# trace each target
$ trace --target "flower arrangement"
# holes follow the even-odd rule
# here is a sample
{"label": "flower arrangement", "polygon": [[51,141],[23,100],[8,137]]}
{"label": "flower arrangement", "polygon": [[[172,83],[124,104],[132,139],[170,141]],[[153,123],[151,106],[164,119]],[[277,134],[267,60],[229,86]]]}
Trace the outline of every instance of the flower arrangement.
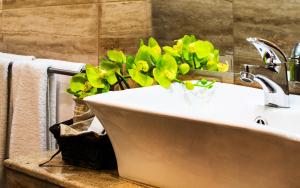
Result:
{"label": "flower arrangement", "polygon": [[120,80],[127,84],[127,80],[131,79],[141,87],[152,86],[150,85],[158,84],[165,88],[169,88],[172,82],[176,82],[184,84],[187,89],[191,90],[195,87],[212,88],[214,83],[203,79],[197,82],[193,83],[189,81],[184,81],[179,79],[180,76],[189,74],[192,70],[200,69],[201,70],[224,72],[228,71],[228,64],[219,61],[219,50],[215,49],[212,43],[208,41],[199,40],[193,35],[185,35],[183,38],[176,40],[174,45],[161,47],[155,39],[151,37],[146,45],[142,39],[139,48],[135,56],[125,54],[121,51],[115,50],[108,50],[106,56],[100,59],[99,65],[95,66],[87,64],[85,73],[80,73],[73,76],[70,82],[70,88],[66,91],[78,98],[82,99],[87,96],[108,92],[115,84],[120,83]]}

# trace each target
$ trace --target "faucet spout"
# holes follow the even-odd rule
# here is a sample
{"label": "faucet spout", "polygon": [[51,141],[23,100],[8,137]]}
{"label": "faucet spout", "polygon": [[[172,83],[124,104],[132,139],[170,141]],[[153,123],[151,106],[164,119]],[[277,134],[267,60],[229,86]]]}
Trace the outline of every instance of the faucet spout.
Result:
{"label": "faucet spout", "polygon": [[264,66],[250,65],[244,65],[244,70],[240,74],[240,78],[242,81],[250,83],[255,82],[261,85],[263,89],[265,97],[265,105],[275,107],[289,108],[289,93],[287,73],[287,64],[286,66],[287,59],[285,55],[280,48],[279,48],[274,44],[264,39],[250,38],[246,39],[257,48],[263,60]]}

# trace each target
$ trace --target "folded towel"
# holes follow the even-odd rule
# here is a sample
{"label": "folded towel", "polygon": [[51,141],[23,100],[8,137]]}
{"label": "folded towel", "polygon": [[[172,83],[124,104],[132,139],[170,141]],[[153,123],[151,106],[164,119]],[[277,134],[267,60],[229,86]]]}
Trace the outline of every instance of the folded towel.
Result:
{"label": "folded towel", "polygon": [[[0,97],[1,95],[0,102],[0,140],[0,162],[1,164],[2,160],[7,158],[8,154],[7,149],[8,151],[9,138],[6,136],[10,134],[10,124],[12,117],[12,105],[11,101],[7,101],[9,100],[7,99],[12,97],[12,92],[8,90],[8,85],[11,84],[11,67],[14,62],[16,62],[24,60],[32,60],[35,58],[32,56],[24,56],[12,54],[4,53],[0,52],[0,84]],[[8,106],[10,107],[8,110]]]}
{"label": "folded towel", "polygon": [[98,136],[105,135],[106,133],[102,125],[99,120],[95,117],[91,117],[89,118],[78,122],[74,122],[74,124],[70,125],[60,124],[60,136],[66,137],[71,136],[78,136],[84,134],[90,133],[92,132],[98,135]]}
{"label": "folded towel", "polygon": [[53,137],[49,133],[48,128],[56,122],[56,111],[57,83],[55,75],[48,75],[47,71],[49,67],[79,72],[84,66],[84,64],[79,64],[68,62],[55,60],[41,59],[37,59],[33,61],[25,61],[14,64],[12,72],[13,112],[11,128],[9,151],[9,157],[17,156],[21,154],[23,155],[55,148],[55,142]]}
{"label": "folded towel", "polygon": [[47,73],[48,64],[43,64],[33,63],[33,61],[24,61],[22,62],[14,63],[12,71],[12,91],[13,113],[11,127],[9,150],[9,157],[15,157],[20,155],[24,155],[36,152],[45,151],[47,146],[46,141],[47,141],[46,134],[47,130],[46,126],[46,108],[47,80],[48,82]]}
{"label": "folded towel", "polygon": [[33,56],[26,56],[13,54],[5,53],[0,52],[0,58],[8,59],[12,61],[25,60],[33,60],[36,58]]}
{"label": "folded towel", "polygon": [[46,59],[36,59],[35,62],[42,63],[50,64],[49,65],[50,67],[58,69],[67,70],[75,72],[80,72],[85,66],[85,64],[76,62],[71,62],[58,60]]}
{"label": "folded towel", "polygon": [[8,121],[8,104],[9,106],[8,99],[8,92],[9,72],[9,67],[11,63],[11,61],[7,59],[3,58],[0,57],[0,105],[0,166],[1,166],[4,159],[5,159],[6,141],[6,137]]}
{"label": "folded towel", "polygon": [[[47,90],[48,88],[47,97],[47,110],[46,115],[47,126],[46,124],[47,129],[51,126],[58,122],[58,119],[60,119],[61,114],[67,114],[68,109],[71,113],[73,104],[71,97],[67,94],[66,94],[65,90],[69,85],[63,85],[67,79],[69,83],[70,78],[62,75],[50,74],[48,78],[48,83]],[[57,60],[45,59],[37,59],[33,62],[41,64],[47,64],[47,66],[52,68],[71,71],[74,72],[80,72],[86,65],[82,63],[77,63]],[[56,143],[54,137],[47,131],[47,149],[51,150],[56,149]],[[62,102],[65,105],[61,105]],[[58,106],[55,104],[61,104]],[[64,101],[61,100],[63,97]]]}

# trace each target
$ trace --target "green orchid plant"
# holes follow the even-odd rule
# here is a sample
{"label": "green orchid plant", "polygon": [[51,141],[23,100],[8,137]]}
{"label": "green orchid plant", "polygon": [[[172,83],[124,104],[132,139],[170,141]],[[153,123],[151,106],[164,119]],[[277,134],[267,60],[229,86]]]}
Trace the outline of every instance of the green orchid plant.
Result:
{"label": "green orchid plant", "polygon": [[165,88],[169,88],[172,83],[177,82],[185,85],[187,89],[192,90],[196,87],[201,87],[209,89],[213,87],[214,81],[210,82],[205,79],[196,82],[184,81],[179,79],[180,76],[188,75],[193,70],[197,69],[210,71],[227,72],[228,70],[228,64],[219,61],[219,50],[215,49],[212,43],[208,41],[197,40],[194,35],[187,35],[176,41],[176,44],[172,46],[164,46],[163,49],[153,37],[149,39],[147,45],[142,39],[139,48],[135,56],[126,55],[121,51],[113,50],[109,50],[104,58],[101,58],[98,66],[86,65],[86,73],[80,73],[73,76],[70,82],[70,88],[66,91],[78,98],[82,99],[87,96],[108,92],[115,84],[120,83],[120,80],[126,82],[127,79],[131,79],[142,87],[158,84]]}

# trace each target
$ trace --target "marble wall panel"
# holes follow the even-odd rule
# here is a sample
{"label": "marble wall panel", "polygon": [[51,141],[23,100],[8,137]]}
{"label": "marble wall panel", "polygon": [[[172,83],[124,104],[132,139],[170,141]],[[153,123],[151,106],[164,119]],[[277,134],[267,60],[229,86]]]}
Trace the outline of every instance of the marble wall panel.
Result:
{"label": "marble wall panel", "polygon": [[83,4],[79,5],[59,6],[40,7],[38,8],[8,9],[3,10],[3,38],[4,42],[7,46],[7,52],[19,54],[34,55],[41,58],[49,58],[88,63],[96,63],[98,54],[98,7],[94,4]]}
{"label": "marble wall panel", "polygon": [[232,7],[233,5],[232,0],[152,0],[153,22],[153,35],[159,39],[160,43],[165,44],[170,44],[174,40],[179,38],[186,34],[195,34],[199,38],[212,41],[216,47],[220,49],[222,54],[233,54],[233,20]]}
{"label": "marble wall panel", "polygon": [[[113,2],[117,2],[121,0],[2,0],[3,2],[4,9],[12,9],[21,8],[40,7],[51,6],[68,5],[83,4],[98,3]],[[137,1],[135,0],[126,0],[129,1]]]}
{"label": "marble wall panel", "polygon": [[39,7],[50,6],[65,5],[84,4],[97,2],[101,0],[3,0],[3,5],[4,9],[15,9],[20,8]]}
{"label": "marble wall panel", "polygon": [[139,39],[143,39],[149,37],[151,34],[151,2],[147,0],[143,0],[141,1],[129,1],[111,2],[101,3],[99,9],[99,54],[103,56],[107,49],[116,49],[123,50],[128,53],[135,53],[138,47]]}
{"label": "marble wall panel", "polygon": [[1,6],[2,0],[0,0],[0,52],[3,51],[5,51],[6,47],[5,49],[5,45],[3,41],[2,25],[2,12],[1,8],[3,8]]}

